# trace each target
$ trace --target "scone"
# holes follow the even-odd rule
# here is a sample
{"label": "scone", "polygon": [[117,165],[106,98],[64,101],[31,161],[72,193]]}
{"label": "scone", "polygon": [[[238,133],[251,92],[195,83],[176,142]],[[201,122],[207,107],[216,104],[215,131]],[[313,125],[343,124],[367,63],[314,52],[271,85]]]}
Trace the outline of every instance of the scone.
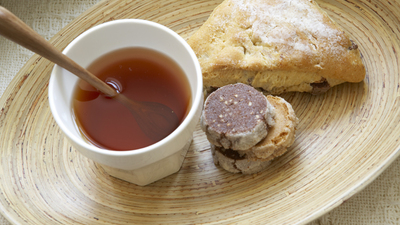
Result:
{"label": "scone", "polygon": [[205,101],[200,123],[202,129],[206,134],[207,138],[211,144],[228,149],[241,150],[246,150],[255,145],[267,136],[269,127],[274,125],[274,121],[275,111],[272,106],[264,95],[249,85],[239,83],[222,87],[210,94]]}
{"label": "scone", "polygon": [[211,89],[238,82],[247,84],[273,95],[291,91],[308,92],[315,94],[327,91],[330,87],[345,82],[359,82],[363,80],[366,72],[357,45],[349,39],[348,35],[312,0],[224,0],[213,12],[208,19],[188,41],[198,58],[202,69],[205,88]]}
{"label": "scone", "polygon": [[287,148],[293,144],[295,140],[295,132],[298,120],[291,105],[282,98],[273,96],[267,96],[268,101],[272,104],[275,110],[275,125],[270,128],[266,137],[256,145],[246,150],[238,150],[226,149],[213,145],[211,147],[214,163],[220,166],[226,170],[233,173],[238,173],[249,174],[256,173],[264,169],[269,165],[271,160],[281,155],[287,151]]}

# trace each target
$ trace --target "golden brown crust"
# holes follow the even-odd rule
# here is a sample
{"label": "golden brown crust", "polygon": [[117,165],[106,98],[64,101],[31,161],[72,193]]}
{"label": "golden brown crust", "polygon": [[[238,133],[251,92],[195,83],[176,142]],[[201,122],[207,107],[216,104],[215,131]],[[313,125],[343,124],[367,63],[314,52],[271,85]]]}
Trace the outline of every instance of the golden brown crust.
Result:
{"label": "golden brown crust", "polygon": [[187,41],[195,52],[202,67],[205,87],[219,87],[229,84],[240,82],[252,85],[257,88],[261,88],[272,94],[277,94],[289,91],[295,91],[312,92],[311,84],[326,79],[330,86],[345,82],[359,82],[364,79],[365,71],[358,49],[341,28],[323,11],[319,7],[314,1],[304,0],[225,0],[214,11],[204,25]]}

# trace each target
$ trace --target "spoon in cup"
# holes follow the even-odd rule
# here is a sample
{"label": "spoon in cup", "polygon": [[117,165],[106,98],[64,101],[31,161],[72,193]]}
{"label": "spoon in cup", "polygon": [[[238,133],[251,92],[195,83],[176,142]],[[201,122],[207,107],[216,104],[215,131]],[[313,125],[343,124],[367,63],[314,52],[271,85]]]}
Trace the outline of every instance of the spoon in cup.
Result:
{"label": "spoon in cup", "polygon": [[167,106],[163,104],[155,102],[147,102],[135,101],[118,92],[113,88],[97,77],[82,67],[65,55],[8,10],[0,6],[0,35],[32,51],[65,69],[87,82],[102,93],[114,99],[122,104],[131,112],[144,134],[152,140],[156,142],[164,138],[179,126],[179,120],[176,114]]}

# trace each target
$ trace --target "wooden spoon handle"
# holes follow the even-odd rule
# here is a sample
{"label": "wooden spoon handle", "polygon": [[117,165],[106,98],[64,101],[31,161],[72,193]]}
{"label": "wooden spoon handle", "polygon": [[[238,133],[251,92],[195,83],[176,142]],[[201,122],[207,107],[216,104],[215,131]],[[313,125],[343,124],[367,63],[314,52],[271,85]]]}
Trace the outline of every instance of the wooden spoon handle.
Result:
{"label": "wooden spoon handle", "polygon": [[82,67],[61,52],[17,17],[5,8],[0,6],[0,34],[8,39],[17,43],[18,44],[51,61],[81,78],[103,93],[111,97],[115,97],[118,93],[104,82]]}

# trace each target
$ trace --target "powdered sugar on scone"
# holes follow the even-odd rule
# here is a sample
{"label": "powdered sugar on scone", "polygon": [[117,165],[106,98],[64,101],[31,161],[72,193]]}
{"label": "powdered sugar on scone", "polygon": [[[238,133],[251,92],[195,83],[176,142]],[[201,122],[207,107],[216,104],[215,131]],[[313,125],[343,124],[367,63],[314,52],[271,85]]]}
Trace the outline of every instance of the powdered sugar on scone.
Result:
{"label": "powdered sugar on scone", "polygon": [[[271,1],[259,0],[232,0],[233,14],[239,14],[242,16],[234,18],[248,18],[244,21],[235,21],[238,23],[242,23],[247,29],[251,29],[251,40],[255,45],[275,47],[280,46],[286,51],[300,51],[311,56],[320,46],[330,52],[327,53],[336,55],[343,54],[346,49],[341,47],[345,38],[344,33],[336,28],[333,21],[327,19],[327,14],[322,14],[317,9],[312,1],[282,0]],[[226,19],[225,23],[230,23]],[[298,38],[302,36],[307,38]]]}
{"label": "powdered sugar on scone", "polygon": [[[324,84],[329,87],[345,82],[361,82],[365,76],[365,71],[357,45],[352,42],[347,34],[312,0],[224,0],[213,12],[204,24],[188,41],[195,52],[202,68],[204,85],[208,87],[217,87],[240,82],[259,88],[270,94],[279,94],[285,92],[296,91],[316,93],[314,84]],[[325,92],[330,88],[324,88]]]}

